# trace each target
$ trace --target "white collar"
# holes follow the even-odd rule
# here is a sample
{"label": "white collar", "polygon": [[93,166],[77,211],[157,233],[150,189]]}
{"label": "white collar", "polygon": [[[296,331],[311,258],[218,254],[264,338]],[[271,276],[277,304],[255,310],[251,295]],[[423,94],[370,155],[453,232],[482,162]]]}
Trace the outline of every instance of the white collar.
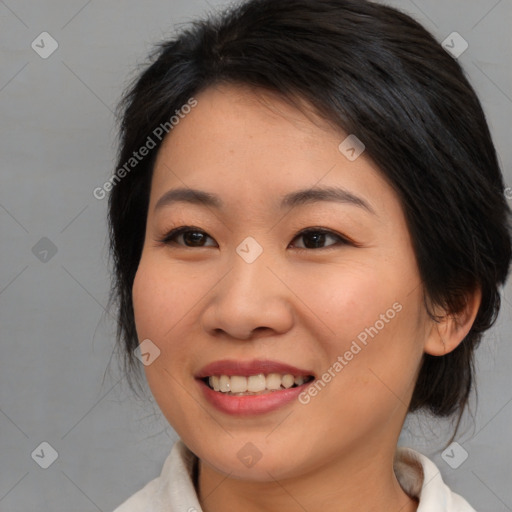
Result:
{"label": "white collar", "polygon": [[[153,480],[118,507],[114,512],[138,512],[142,510],[146,512],[202,512],[195,489],[193,481],[193,473],[197,458],[186,446],[182,441],[178,440],[174,445],[162,468],[161,475]],[[420,500],[417,512],[476,512],[461,496],[452,492],[443,481],[439,471],[435,464],[426,457],[409,448],[397,447],[394,466],[397,478],[404,491]]]}

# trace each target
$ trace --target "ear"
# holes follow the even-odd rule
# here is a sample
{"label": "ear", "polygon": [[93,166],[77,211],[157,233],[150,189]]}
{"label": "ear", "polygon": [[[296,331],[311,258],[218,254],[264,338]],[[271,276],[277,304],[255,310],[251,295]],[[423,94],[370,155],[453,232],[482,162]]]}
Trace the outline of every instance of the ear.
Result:
{"label": "ear", "polygon": [[[481,302],[481,290],[478,286],[473,292],[468,294],[466,304],[462,311],[456,314],[444,314],[438,322],[431,320],[430,331],[425,341],[424,350],[426,353],[434,356],[442,356],[453,351],[463,340],[469,332],[473,324],[479,309]],[[437,311],[433,312],[437,315]]]}

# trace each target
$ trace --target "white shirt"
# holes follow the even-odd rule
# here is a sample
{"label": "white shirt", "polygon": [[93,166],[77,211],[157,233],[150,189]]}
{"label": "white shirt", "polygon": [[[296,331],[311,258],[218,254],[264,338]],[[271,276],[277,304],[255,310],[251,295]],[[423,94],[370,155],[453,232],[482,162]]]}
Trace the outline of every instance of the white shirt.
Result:
{"label": "white shirt", "polygon": [[[114,512],[202,512],[194,485],[193,478],[193,469],[197,458],[186,446],[182,441],[178,440],[174,445],[163,466],[161,474],[115,509]],[[476,512],[463,498],[449,489],[443,481],[439,471],[435,464],[426,457],[409,448],[397,447],[394,466],[396,476],[403,490],[412,497],[418,498],[419,502],[417,512]]]}

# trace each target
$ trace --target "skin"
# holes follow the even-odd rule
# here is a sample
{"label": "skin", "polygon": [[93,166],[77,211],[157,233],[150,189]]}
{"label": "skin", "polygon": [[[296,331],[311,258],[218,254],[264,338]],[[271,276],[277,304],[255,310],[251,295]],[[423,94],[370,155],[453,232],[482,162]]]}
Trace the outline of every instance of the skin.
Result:
{"label": "skin", "polygon": [[[271,94],[231,85],[209,88],[197,96],[198,105],[170,132],[159,151],[152,182],[145,243],[132,291],[139,340],[150,339],[161,351],[159,358],[145,368],[148,383],[161,410],[183,441],[200,458],[198,492],[203,510],[213,512],[224,510],[266,511],[289,510],[327,511],[415,511],[418,504],[401,490],[393,471],[393,457],[424,352],[440,355],[454,349],[469,330],[478,308],[478,294],[468,302],[468,311],[456,322],[450,317],[435,325],[425,312],[421,282],[407,226],[398,197],[365,153],[351,163],[337,148],[347,135],[311,114],[307,115]],[[309,370],[318,377],[334,364],[363,330],[371,326],[397,302],[403,309],[305,406],[296,400],[273,412],[240,418],[218,411],[205,400],[194,376],[204,365],[222,359],[244,360],[271,359]],[[354,204],[325,201],[281,209],[277,206],[284,195],[299,189],[323,186],[342,187],[366,201],[374,213]],[[218,195],[225,205],[221,208],[178,202],[155,209],[156,202],[169,190],[180,187],[199,189]],[[235,250],[250,235],[263,247],[263,253],[250,265]],[[253,467],[246,467],[236,453],[249,442],[256,446],[262,457]],[[172,228],[186,225],[201,233],[193,238],[162,241]],[[334,232],[315,249],[311,237],[298,235],[305,228],[323,228]],[[336,233],[353,241],[344,244]]]}

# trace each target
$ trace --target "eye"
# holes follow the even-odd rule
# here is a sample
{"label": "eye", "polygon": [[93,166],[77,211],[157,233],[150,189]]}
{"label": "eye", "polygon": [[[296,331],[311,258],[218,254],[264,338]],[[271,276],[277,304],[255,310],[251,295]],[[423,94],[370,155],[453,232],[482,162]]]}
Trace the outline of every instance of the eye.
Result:
{"label": "eye", "polygon": [[[310,228],[299,233],[293,240],[303,239],[302,244],[289,244],[298,250],[325,249],[337,245],[347,245],[351,242],[335,232],[321,228]],[[193,248],[217,246],[214,240],[206,233],[201,229],[190,226],[183,226],[171,230],[160,242],[169,245],[180,245],[186,247]],[[212,243],[207,243],[209,239]]]}
{"label": "eye", "polygon": [[[295,244],[293,245],[300,250],[311,249],[317,249],[328,248],[334,245],[347,245],[351,243],[348,240],[332,231],[321,228],[310,228],[299,233],[293,240],[303,239],[302,247]],[[334,240],[334,243],[326,243],[330,240]]]}
{"label": "eye", "polygon": [[[210,236],[200,229],[189,226],[183,226],[169,231],[161,241],[159,242],[170,245],[182,245],[186,247],[200,247],[215,246],[217,245]],[[215,243],[209,245],[205,242],[209,239]]]}

